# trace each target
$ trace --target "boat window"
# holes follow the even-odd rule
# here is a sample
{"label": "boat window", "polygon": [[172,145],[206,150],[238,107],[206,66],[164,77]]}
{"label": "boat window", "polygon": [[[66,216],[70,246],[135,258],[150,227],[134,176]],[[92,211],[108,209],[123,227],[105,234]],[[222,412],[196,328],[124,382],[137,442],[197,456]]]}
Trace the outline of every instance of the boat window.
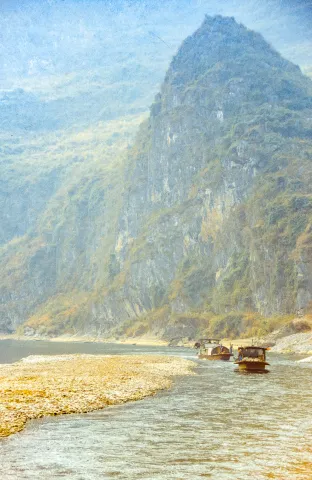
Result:
{"label": "boat window", "polygon": [[258,349],[254,348],[256,349],[247,349],[243,351],[243,355],[246,357],[254,358],[258,358],[259,356],[263,356],[263,351],[262,349]]}

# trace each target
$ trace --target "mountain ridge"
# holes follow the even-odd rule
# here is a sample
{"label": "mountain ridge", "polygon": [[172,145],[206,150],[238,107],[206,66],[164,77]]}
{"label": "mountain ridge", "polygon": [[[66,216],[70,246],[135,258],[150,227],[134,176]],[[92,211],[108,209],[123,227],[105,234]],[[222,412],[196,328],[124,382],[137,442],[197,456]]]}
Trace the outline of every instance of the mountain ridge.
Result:
{"label": "mountain ridge", "polygon": [[[25,322],[18,330],[28,334],[91,333],[101,336],[145,333],[149,331],[165,338],[180,336],[190,338],[200,333],[234,336],[271,330],[276,322],[287,320],[299,309],[309,310],[312,269],[309,261],[311,209],[310,175],[312,82],[301,74],[300,69],[284,59],[268,45],[261,36],[236,23],[234,18],[207,17],[201,27],[185,41],[171,63],[160,93],[156,96],[149,119],[143,123],[134,146],[118,167],[113,169],[103,183],[95,182],[94,192],[88,200],[76,198],[71,222],[49,227],[52,243],[46,233],[29,240],[30,259],[21,268],[17,265],[19,296],[5,301],[9,308],[2,315],[4,327],[14,329]],[[25,278],[30,284],[28,297],[32,302],[25,311],[18,305],[25,292]],[[83,188],[90,189],[93,182],[91,177]],[[101,214],[102,210],[107,216],[107,228]],[[42,277],[40,272],[48,272],[48,281]],[[6,319],[10,313],[13,318],[11,325]]]}

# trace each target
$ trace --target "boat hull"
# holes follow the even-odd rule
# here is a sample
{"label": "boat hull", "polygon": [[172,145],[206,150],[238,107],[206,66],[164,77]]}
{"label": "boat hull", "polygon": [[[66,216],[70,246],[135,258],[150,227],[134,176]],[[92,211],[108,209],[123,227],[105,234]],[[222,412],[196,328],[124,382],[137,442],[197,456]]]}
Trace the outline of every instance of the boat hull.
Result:
{"label": "boat hull", "polygon": [[266,370],[266,366],[270,364],[266,362],[255,362],[241,361],[239,362],[235,362],[236,366],[237,364],[240,371],[250,371],[255,372],[264,371]]}
{"label": "boat hull", "polygon": [[229,353],[223,353],[221,354],[212,354],[214,355],[199,354],[198,357],[199,359],[214,360],[229,361],[231,356],[231,354]]}

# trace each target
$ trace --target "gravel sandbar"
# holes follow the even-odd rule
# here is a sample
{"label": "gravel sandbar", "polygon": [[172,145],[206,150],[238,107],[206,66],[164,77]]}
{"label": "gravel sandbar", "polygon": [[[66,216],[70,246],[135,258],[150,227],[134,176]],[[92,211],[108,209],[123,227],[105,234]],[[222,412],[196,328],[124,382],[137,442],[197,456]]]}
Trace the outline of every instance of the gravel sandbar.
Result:
{"label": "gravel sandbar", "polygon": [[141,399],[149,395],[153,395],[159,390],[170,388],[174,376],[191,374],[195,365],[192,361],[175,357],[151,355],[131,355],[113,356],[91,355],[61,355],[59,356],[31,356],[13,364],[0,365],[0,437],[4,437],[22,430],[28,420],[50,415],[56,415],[74,413],[83,413],[103,408],[107,406]]}

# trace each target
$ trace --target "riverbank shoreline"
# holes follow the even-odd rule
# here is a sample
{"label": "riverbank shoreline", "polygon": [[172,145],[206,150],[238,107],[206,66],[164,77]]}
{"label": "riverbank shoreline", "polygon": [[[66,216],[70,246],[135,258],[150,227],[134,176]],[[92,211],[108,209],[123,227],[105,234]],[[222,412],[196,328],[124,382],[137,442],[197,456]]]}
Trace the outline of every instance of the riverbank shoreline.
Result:
{"label": "riverbank shoreline", "polygon": [[22,430],[28,421],[48,416],[76,413],[85,413],[110,406],[143,399],[145,397],[155,395],[158,391],[170,388],[174,377],[193,374],[193,370],[196,366],[195,362],[181,358],[156,355],[101,355],[71,354],[73,355],[37,356],[29,356],[15,363],[0,365],[0,438],[9,436]]}
{"label": "riverbank shoreline", "polygon": [[[130,345],[160,347],[169,347],[194,348],[195,340],[190,341],[182,340],[175,345],[168,341],[159,338],[153,335],[145,335],[138,337],[130,337],[121,339],[85,336],[79,335],[64,335],[56,337],[33,336],[29,336],[14,334],[1,334],[0,340],[33,341],[33,342],[40,341],[67,343],[92,343],[105,344]],[[242,338],[228,339],[230,338],[221,339],[221,343],[228,348],[231,344],[235,351],[240,347],[255,344],[262,346],[269,346],[274,353],[283,354],[289,354],[312,355],[312,332],[301,332],[284,335],[279,335],[279,331],[270,333],[265,337]],[[273,337],[277,334],[277,338]]]}
{"label": "riverbank shoreline", "polygon": [[166,341],[154,336],[131,337],[123,339],[97,337],[78,335],[64,335],[56,337],[34,336],[30,336],[14,334],[0,334],[0,340],[36,341],[62,342],[85,343],[96,343],[105,344],[110,343],[124,345],[154,346],[169,346],[170,341]]}
{"label": "riverbank shoreline", "polygon": [[[128,345],[162,347],[189,348],[194,348],[195,340],[181,342],[177,345],[171,345],[169,341],[163,340],[151,335],[146,335],[139,337],[131,337],[123,339],[107,338],[83,336],[71,336],[63,335],[58,337],[30,336],[26,336],[14,334],[8,334],[6,335],[0,335],[0,340],[32,341],[43,341],[55,343],[92,343],[105,344]],[[236,349],[241,346],[250,345],[253,340],[250,338],[238,339],[224,339],[220,342],[225,346],[230,346],[231,343],[235,350]]]}

